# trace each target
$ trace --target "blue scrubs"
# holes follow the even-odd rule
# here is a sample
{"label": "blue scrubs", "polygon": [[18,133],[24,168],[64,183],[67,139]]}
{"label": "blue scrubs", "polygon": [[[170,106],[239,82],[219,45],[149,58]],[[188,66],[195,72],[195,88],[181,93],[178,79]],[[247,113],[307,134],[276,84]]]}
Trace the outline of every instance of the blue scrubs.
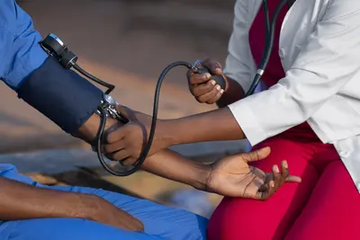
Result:
{"label": "blue scrubs", "polygon": [[0,177],[16,180],[28,184],[34,185],[38,187],[54,189],[62,191],[68,191],[98,195],[142,221],[145,228],[145,232],[132,232],[123,230],[110,226],[87,220],[66,218],[38,219],[0,222],[0,240],[83,240],[98,240],[102,239],[107,240],[205,240],[205,230],[208,223],[207,219],[183,210],[163,206],[147,200],[137,199],[129,196],[103,190],[83,187],[59,186],[45,186],[35,182],[31,178],[24,176],[18,174],[15,167],[9,164],[0,164]]}
{"label": "blue scrubs", "polygon": [[44,63],[48,56],[38,43],[41,41],[41,36],[33,27],[33,23],[29,15],[24,12],[16,3],[14,0],[0,0],[0,60],[1,58],[0,67],[0,79],[13,89],[15,90],[19,87],[23,80],[27,78],[31,73],[37,69]]}
{"label": "blue scrubs", "polygon": [[[97,189],[77,187],[54,187],[44,186],[32,181],[31,178],[19,175],[14,166],[6,164],[0,164],[0,177],[10,178],[27,184],[31,184],[39,187],[55,189],[62,191],[68,191],[95,194],[111,202],[120,208],[128,212],[143,222],[145,227],[145,233],[130,232],[95,222],[81,219],[68,219],[64,218],[52,219],[38,219],[0,222],[0,240],[71,240],[76,239],[97,240],[101,239],[112,240],[166,240],[200,240],[205,239],[205,229],[207,225],[207,219],[185,211],[162,206],[146,200],[137,199],[124,195]],[[18,6],[14,0],[0,0],[0,79],[13,89],[17,91],[22,84],[31,74],[44,65],[48,57],[38,43],[41,39],[39,33],[33,29],[32,19]]]}

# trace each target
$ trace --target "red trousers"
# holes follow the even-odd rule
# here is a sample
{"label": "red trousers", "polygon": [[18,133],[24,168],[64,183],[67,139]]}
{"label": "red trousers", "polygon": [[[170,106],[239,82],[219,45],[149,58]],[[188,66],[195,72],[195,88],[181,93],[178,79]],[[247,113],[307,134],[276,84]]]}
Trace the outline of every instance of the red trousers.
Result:
{"label": "red trousers", "polygon": [[299,140],[295,141],[284,137],[279,136],[267,140],[255,147],[258,148],[270,146],[272,151],[268,158],[255,163],[257,167],[270,172],[273,164],[279,164],[283,160],[288,160],[290,174],[301,176],[303,181],[299,184],[286,183],[267,201],[225,197],[212,215],[208,228],[208,240],[278,240],[282,239],[291,240],[351,240],[360,239],[360,196],[353,182],[333,146],[324,144],[318,141]]}

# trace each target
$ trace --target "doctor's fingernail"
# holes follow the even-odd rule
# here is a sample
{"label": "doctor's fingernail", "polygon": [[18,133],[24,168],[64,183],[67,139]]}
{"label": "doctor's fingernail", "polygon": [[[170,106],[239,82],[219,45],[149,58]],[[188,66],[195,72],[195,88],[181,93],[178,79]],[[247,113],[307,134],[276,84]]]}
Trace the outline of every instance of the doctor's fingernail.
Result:
{"label": "doctor's fingernail", "polygon": [[216,85],[216,81],[215,80],[211,80],[211,83],[214,87]]}
{"label": "doctor's fingernail", "polygon": [[219,92],[221,89],[222,88],[218,85],[217,84],[216,88]]}
{"label": "doctor's fingernail", "polygon": [[281,172],[280,171],[277,165],[274,166],[274,171],[277,173]]}
{"label": "doctor's fingernail", "polygon": [[222,88],[220,92],[222,95],[224,92],[224,90]]}
{"label": "doctor's fingernail", "polygon": [[206,73],[206,77],[207,79],[211,78],[211,74],[210,73]]}
{"label": "doctor's fingernail", "polygon": [[273,181],[270,182],[270,187],[273,188],[275,187],[275,185]]}

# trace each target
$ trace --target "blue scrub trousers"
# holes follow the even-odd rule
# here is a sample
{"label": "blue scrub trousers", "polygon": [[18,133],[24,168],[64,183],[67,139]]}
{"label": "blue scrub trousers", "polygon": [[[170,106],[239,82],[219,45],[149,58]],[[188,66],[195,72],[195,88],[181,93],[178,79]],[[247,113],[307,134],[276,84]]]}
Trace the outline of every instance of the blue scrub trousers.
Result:
{"label": "blue scrub trousers", "polygon": [[0,176],[40,187],[66,191],[93,194],[103,198],[137,218],[143,222],[145,228],[145,232],[131,232],[88,220],[67,218],[38,219],[0,222],[0,240],[166,240],[206,240],[205,231],[208,223],[207,219],[183,210],[168,207],[146,200],[139,199],[117,193],[92,188],[65,186],[45,186],[35,182],[31,178],[19,175],[15,167],[9,164],[0,164]]}

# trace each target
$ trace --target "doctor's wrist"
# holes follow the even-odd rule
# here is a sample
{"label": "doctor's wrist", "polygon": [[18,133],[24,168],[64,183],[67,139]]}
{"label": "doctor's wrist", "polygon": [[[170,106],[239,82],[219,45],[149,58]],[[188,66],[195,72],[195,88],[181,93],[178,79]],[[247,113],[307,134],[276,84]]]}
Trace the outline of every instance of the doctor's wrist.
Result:
{"label": "doctor's wrist", "polygon": [[245,93],[243,89],[239,83],[235,80],[229,77],[227,77],[228,87],[228,89],[223,93],[221,97],[216,103],[219,108],[222,108],[227,106],[241,99],[245,96]]}

